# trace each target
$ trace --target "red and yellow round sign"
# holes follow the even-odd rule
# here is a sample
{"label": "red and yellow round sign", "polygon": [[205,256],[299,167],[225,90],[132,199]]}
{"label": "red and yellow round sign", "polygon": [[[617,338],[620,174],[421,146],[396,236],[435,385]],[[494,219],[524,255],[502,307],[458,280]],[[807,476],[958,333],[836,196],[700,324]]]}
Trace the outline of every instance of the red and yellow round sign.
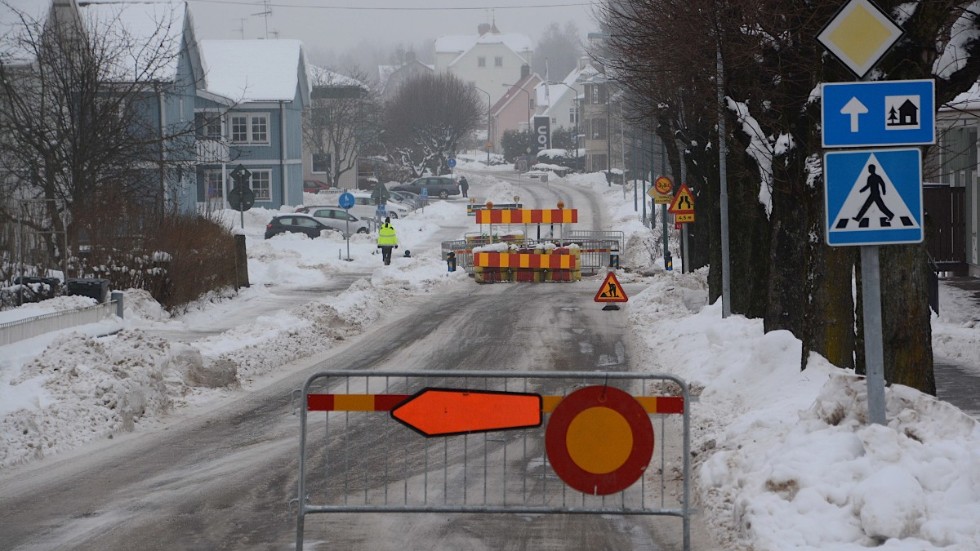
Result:
{"label": "red and yellow round sign", "polygon": [[654,445],[653,429],[647,412],[631,395],[619,389],[606,386],[592,386],[577,390],[563,399],[551,414],[546,431],[546,450],[553,469],[566,484],[581,492],[596,495],[608,495],[628,488],[642,476],[652,456]]}
{"label": "red and yellow round sign", "polygon": [[672,182],[669,177],[663,176],[659,176],[654,183],[654,187],[657,192],[663,194],[671,194],[673,190],[673,186]]}

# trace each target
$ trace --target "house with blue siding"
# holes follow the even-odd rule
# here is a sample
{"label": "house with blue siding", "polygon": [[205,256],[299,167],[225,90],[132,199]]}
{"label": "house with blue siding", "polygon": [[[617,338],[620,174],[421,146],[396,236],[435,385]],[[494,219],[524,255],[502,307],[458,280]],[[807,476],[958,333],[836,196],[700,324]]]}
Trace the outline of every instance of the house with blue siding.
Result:
{"label": "house with blue siding", "polygon": [[123,108],[135,110],[139,127],[132,132],[153,144],[139,161],[143,194],[148,203],[173,211],[192,212],[196,206],[194,191],[196,184],[193,167],[197,161],[194,126],[197,91],[204,75],[190,11],[185,2],[157,1],[148,0],[137,3],[125,3],[91,0],[77,3],[78,15],[85,31],[99,40],[116,59],[105,76],[108,88],[125,89],[130,103]]}
{"label": "house with blue siding", "polygon": [[255,206],[276,209],[284,205],[300,205],[303,201],[303,113],[311,98],[302,43],[297,40],[201,40],[200,48],[204,71],[204,84],[198,92],[195,111],[199,123],[196,201],[214,207],[226,204],[227,196],[234,184],[230,175],[239,165],[250,173],[248,184],[255,195]]}

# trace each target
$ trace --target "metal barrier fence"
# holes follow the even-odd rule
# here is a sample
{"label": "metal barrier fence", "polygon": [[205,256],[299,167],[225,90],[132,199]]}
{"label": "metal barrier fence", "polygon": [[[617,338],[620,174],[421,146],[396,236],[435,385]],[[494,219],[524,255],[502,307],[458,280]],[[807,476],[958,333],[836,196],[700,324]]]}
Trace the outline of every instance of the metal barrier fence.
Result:
{"label": "metal barrier fence", "polygon": [[[557,239],[523,239],[525,240],[509,241],[519,248],[533,248],[538,245],[550,243],[556,246],[567,246],[574,243],[581,249],[581,268],[584,273],[594,274],[604,271],[611,266],[610,255],[617,254],[624,249],[624,231],[569,231],[567,236]],[[442,242],[442,257],[445,262],[448,252],[454,252],[458,269],[464,269],[468,273],[473,274],[473,248],[491,244],[488,236],[473,236],[466,239]]]}
{"label": "metal barrier fence", "polygon": [[[320,513],[464,513],[658,515],[681,519],[684,551],[690,550],[690,447],[689,390],[684,380],[668,375],[609,372],[521,372],[433,371],[360,373],[333,371],[311,375],[302,389],[296,551],[303,550],[306,515]],[[463,396],[534,395],[540,399],[539,426],[528,424],[508,430],[475,433],[454,427],[435,434],[431,428],[405,423],[407,405],[432,392]],[[572,426],[593,410],[626,411],[606,394],[633,408],[627,448],[609,441],[583,443],[588,455],[613,453],[613,459],[599,458],[610,467],[596,470],[626,484],[599,491],[609,480],[587,481],[583,490],[575,466],[568,464],[573,445]],[[444,409],[440,403],[437,411],[454,424],[464,417],[482,417],[475,407],[461,413]],[[600,392],[603,407],[580,408],[579,395]],[[610,433],[582,421],[578,435],[590,438]],[[669,491],[665,478],[670,473],[682,472],[682,492]],[[636,459],[644,440],[644,431],[634,428],[646,422],[650,454]],[[636,474],[630,479],[621,470],[628,464]],[[484,406],[489,413],[509,408]],[[317,541],[329,540],[328,535],[317,532]],[[439,415],[427,415],[425,423]]]}
{"label": "metal barrier fence", "polygon": [[42,335],[46,333],[102,321],[114,315],[121,317],[122,294],[113,293],[113,299],[100,304],[85,308],[50,313],[0,324],[0,346],[8,345],[13,343]]}

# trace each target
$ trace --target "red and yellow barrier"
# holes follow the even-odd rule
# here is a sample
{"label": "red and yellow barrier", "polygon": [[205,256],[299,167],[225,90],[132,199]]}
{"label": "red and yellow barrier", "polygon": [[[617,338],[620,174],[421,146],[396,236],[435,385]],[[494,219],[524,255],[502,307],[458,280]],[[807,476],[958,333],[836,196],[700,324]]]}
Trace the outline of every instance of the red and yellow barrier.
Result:
{"label": "red and yellow barrier", "polygon": [[474,252],[473,257],[473,269],[475,281],[479,283],[486,283],[511,281],[524,282],[581,281],[581,270],[580,253],[577,248],[557,248],[555,249],[540,249],[535,252]]}
{"label": "red and yellow barrier", "polygon": [[577,209],[514,209],[500,210],[476,210],[476,222],[480,224],[541,224],[564,223],[577,223]]}
{"label": "red and yellow barrier", "polygon": [[483,252],[474,253],[474,266],[488,268],[520,268],[543,269],[558,269],[573,270],[578,268],[580,256],[571,254],[538,254]]}

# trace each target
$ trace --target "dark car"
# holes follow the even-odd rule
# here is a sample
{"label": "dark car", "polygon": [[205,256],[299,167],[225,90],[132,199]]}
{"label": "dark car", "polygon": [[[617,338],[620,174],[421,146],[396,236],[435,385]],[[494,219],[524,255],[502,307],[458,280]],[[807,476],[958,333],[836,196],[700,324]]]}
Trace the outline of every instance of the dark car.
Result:
{"label": "dark car", "polygon": [[316,238],[320,236],[322,231],[340,232],[309,215],[294,213],[292,214],[281,214],[274,216],[270,222],[266,225],[265,238],[267,239],[282,233],[299,233],[304,234],[312,238]]}
{"label": "dark car", "polygon": [[433,197],[437,196],[444,199],[451,195],[459,195],[461,192],[458,184],[453,178],[446,176],[425,176],[408,183],[398,185],[391,188],[391,191],[406,191],[422,195],[422,190],[426,188],[428,197]]}

